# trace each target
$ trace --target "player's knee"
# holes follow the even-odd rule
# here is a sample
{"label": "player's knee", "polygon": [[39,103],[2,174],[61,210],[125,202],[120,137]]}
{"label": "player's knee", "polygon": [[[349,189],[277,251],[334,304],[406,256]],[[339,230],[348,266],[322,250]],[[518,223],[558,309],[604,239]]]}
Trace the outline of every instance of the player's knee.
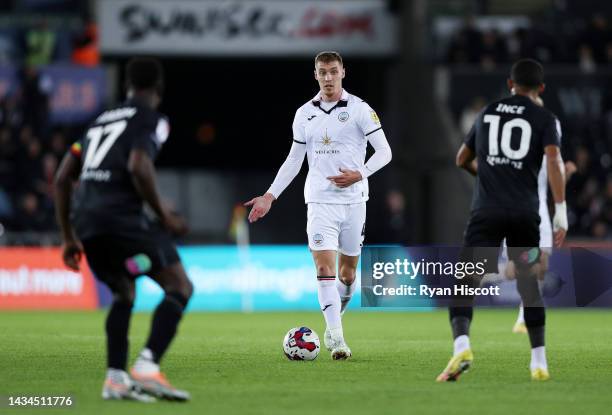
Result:
{"label": "player's knee", "polygon": [[187,305],[189,301],[190,297],[191,296],[186,296],[183,292],[175,291],[173,292],[167,292],[166,295],[166,300],[167,300],[171,301],[179,305],[181,309],[184,309]]}
{"label": "player's knee", "polygon": [[193,293],[193,285],[191,281],[187,278],[179,278],[175,280],[170,284],[167,285],[163,288],[167,296],[171,293],[178,293],[181,297],[185,299],[185,303],[190,299]]}
{"label": "player's knee", "polygon": [[118,284],[112,287],[113,297],[113,301],[116,303],[125,304],[130,306],[134,303],[135,295],[135,290],[133,285],[127,284]]}
{"label": "player's knee", "polygon": [[342,266],[340,269],[340,274],[339,276],[343,283],[349,285],[353,283],[356,277],[356,269],[352,267],[346,266]]}
{"label": "player's knee", "polygon": [[317,276],[335,276],[335,273],[334,268],[326,264],[319,264],[316,266],[317,270]]}
{"label": "player's knee", "polygon": [[194,288],[193,285],[193,283],[188,279],[187,278],[184,285],[184,289],[183,293],[184,297],[188,300],[192,297]]}
{"label": "player's knee", "polygon": [[540,327],[545,325],[545,307],[524,307],[524,315],[525,325],[528,327]]}
{"label": "player's knee", "polygon": [[536,276],[533,274],[529,275],[517,277],[517,289],[519,293],[523,303],[525,307],[543,307],[543,303],[538,284]]}

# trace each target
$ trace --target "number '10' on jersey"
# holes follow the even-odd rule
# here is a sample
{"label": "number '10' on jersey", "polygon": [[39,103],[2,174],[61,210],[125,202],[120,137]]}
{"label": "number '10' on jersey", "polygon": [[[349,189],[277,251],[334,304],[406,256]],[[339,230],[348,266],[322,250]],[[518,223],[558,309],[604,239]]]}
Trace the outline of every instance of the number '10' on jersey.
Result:
{"label": "number '10' on jersey", "polygon": [[487,208],[500,208],[519,209],[538,213],[538,174],[541,167],[545,147],[549,145],[560,146],[561,132],[559,121],[552,112],[536,104],[528,97],[517,95],[488,104],[478,116],[473,126],[465,139],[465,145],[475,152],[478,164],[478,172],[472,206],[472,210]]}

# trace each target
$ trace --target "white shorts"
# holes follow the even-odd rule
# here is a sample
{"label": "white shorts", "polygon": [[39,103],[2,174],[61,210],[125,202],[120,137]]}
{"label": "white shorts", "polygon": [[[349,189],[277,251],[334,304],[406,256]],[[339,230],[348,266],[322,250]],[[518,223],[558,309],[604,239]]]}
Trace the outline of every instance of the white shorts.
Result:
{"label": "white shorts", "polygon": [[366,202],[346,205],[338,204],[331,204],[309,203],[307,210],[307,232],[309,244],[309,248],[313,251],[331,250],[336,251],[348,256],[360,256],[364,238],[366,214]]}

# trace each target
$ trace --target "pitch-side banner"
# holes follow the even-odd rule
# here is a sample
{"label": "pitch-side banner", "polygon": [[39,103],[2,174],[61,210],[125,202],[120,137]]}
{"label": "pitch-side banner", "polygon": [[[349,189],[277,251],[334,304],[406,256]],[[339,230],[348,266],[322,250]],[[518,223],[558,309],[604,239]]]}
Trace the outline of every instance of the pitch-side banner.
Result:
{"label": "pitch-side banner", "polygon": [[0,248],[0,309],[93,309],[97,307],[98,301],[96,286],[93,276],[86,265],[82,264],[81,272],[74,272],[66,268],[61,259],[61,252],[59,248]]}
{"label": "pitch-side banner", "polygon": [[311,55],[321,50],[336,50],[346,55],[381,56],[391,55],[396,49],[397,43],[395,18],[387,9],[387,2],[382,0],[276,1],[254,1],[144,0],[108,0],[97,2],[101,33],[101,48],[104,53],[121,54],[147,53],[161,55],[265,56],[296,56]]}

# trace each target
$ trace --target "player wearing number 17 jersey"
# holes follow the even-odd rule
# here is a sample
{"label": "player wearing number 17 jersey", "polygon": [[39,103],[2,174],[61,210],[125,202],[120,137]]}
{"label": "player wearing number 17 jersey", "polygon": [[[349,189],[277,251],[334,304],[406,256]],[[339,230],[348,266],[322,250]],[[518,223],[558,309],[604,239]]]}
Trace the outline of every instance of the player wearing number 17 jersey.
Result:
{"label": "player wearing number 17 jersey", "polygon": [[[163,83],[161,64],[153,59],[134,59],[127,66],[128,100],[122,104],[99,115],[90,127],[83,139],[75,143],[64,158],[56,176],[56,209],[63,240],[63,259],[68,267],[77,270],[83,251],[95,276],[109,287],[113,294],[113,300],[105,325],[107,340],[107,373],[102,393],[103,399],[128,399],[144,401],[155,400],[149,395],[170,400],[186,400],[190,395],[172,387],[159,370],[159,363],[175,334],[184,309],[192,293],[192,285],[185,272],[171,238],[171,233],[180,234],[186,231],[185,223],[163,205],[156,187],[153,162],[169,134],[168,120],[155,110],[160,102]],[[135,293],[135,279],[144,273],[157,282],[165,292],[165,296],[154,312],[150,335],[129,376],[126,371],[128,351],[128,330]],[[145,203],[156,214],[156,220],[150,219],[144,212]],[[73,185],[78,180],[73,210],[71,206]]]}
{"label": "player wearing number 17 jersey", "polygon": [[[513,65],[508,86],[514,95],[490,104],[480,113],[457,155],[457,164],[477,177],[470,218],[464,234],[463,260],[484,262],[489,268],[485,272],[496,273],[498,250],[505,237],[508,248],[508,258],[515,263],[517,287],[524,305],[524,317],[532,348],[530,368],[533,380],[545,380],[549,377],[544,345],[545,311],[535,273],[540,254],[538,175],[545,154],[548,177],[555,203],[555,214],[553,220],[554,243],[557,247],[562,244],[568,226],[565,201],[565,186],[563,162],[560,153],[560,127],[557,118],[548,110],[537,104],[540,94],[544,89],[542,66],[534,60],[523,59]],[[438,376],[437,381],[454,381],[471,366],[473,358],[470,346],[469,333],[473,311],[473,297],[459,299],[449,308],[451,325],[454,341],[454,354],[444,371]],[[466,281],[477,286],[479,281]]]}

